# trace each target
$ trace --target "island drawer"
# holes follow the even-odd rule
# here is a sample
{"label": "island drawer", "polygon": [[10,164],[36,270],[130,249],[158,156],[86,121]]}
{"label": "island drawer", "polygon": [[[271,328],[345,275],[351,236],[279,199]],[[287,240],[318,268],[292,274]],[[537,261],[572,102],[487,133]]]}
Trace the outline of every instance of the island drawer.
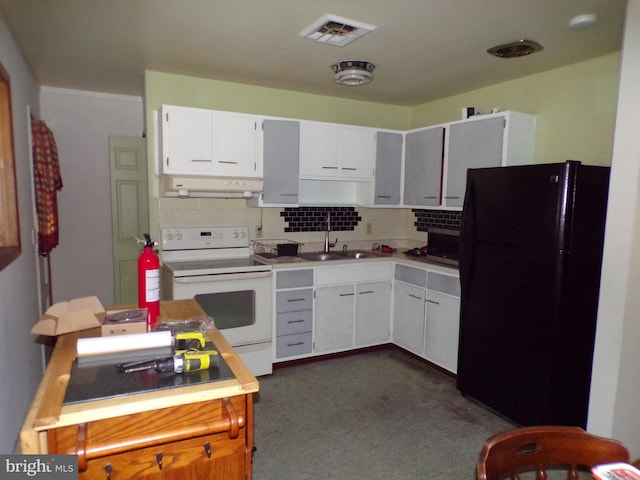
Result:
{"label": "island drawer", "polygon": [[276,323],[276,331],[278,336],[299,333],[310,332],[312,329],[312,310],[302,310],[304,311],[286,312],[277,314]]}
{"label": "island drawer", "polygon": [[300,355],[309,354],[312,352],[312,333],[310,332],[276,337],[276,358],[283,358],[296,356]]}
{"label": "island drawer", "polygon": [[313,291],[311,288],[306,289],[280,291],[276,293],[276,312],[279,313],[307,310],[312,309]]}

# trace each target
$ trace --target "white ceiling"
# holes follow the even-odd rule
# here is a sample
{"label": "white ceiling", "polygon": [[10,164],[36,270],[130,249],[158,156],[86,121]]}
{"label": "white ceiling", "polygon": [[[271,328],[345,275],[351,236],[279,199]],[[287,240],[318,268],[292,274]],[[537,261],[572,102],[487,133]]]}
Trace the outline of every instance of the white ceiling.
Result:
{"label": "white ceiling", "polygon": [[[17,40],[38,82],[44,86],[142,96],[144,71],[149,70],[397,105],[414,105],[614,52],[620,50],[626,0],[73,0],[0,0],[0,11]],[[319,44],[297,34],[327,12],[379,27],[374,31],[343,48]],[[331,64],[345,60],[365,60],[376,64],[373,83],[355,88],[334,84]],[[542,43],[544,50],[534,55],[506,60],[485,53],[489,47],[525,38]],[[572,17],[589,12],[599,15],[596,25],[588,30],[569,30],[568,23]]]}

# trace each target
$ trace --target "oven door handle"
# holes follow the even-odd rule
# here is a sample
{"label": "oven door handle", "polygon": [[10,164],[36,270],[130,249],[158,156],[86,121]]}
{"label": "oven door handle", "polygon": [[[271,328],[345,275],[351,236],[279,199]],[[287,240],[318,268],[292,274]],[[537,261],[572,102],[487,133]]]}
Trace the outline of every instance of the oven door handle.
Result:
{"label": "oven door handle", "polygon": [[265,272],[249,272],[243,273],[221,274],[204,275],[187,277],[174,277],[174,283],[186,284],[223,281],[238,280],[247,280],[260,279],[272,277],[272,271]]}

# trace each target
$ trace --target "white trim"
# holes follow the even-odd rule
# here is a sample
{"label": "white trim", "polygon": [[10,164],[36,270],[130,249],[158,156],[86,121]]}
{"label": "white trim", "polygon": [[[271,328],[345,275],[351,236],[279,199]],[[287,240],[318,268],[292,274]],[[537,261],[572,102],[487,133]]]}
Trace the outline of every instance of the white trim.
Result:
{"label": "white trim", "polygon": [[143,102],[142,96],[133,96],[100,92],[85,91],[53,87],[41,86],[40,89],[40,93],[81,96],[109,99],[112,100],[129,101],[139,103]]}

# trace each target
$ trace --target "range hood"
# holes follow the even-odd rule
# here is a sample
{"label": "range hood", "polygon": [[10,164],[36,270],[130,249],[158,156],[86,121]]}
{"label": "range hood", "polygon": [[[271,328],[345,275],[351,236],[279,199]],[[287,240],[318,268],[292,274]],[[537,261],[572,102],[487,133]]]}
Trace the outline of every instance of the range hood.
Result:
{"label": "range hood", "polygon": [[166,197],[177,197],[181,198],[198,197],[227,198],[243,198],[248,199],[258,196],[263,189],[263,180],[259,178],[241,177],[223,177],[176,175],[163,175],[164,179],[164,191],[163,195]]}

